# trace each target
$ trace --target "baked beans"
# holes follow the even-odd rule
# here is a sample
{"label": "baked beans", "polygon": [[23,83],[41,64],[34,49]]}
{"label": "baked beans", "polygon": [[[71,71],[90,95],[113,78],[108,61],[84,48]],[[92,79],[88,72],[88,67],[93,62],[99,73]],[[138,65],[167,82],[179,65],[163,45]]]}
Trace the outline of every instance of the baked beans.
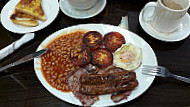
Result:
{"label": "baked beans", "polygon": [[78,54],[81,50],[81,45],[83,44],[82,39],[83,35],[85,32],[76,31],[76,32],[65,35],[61,35],[63,36],[57,38],[54,40],[48,45],[47,46],[49,49],[49,51],[45,54],[41,56],[41,61],[42,71],[45,78],[48,83],[53,87],[64,92],[68,92],[70,91],[66,82],[66,77],[67,73],[68,73],[75,70],[76,69],[80,67],[75,65],[74,65],[71,60],[72,57],[78,56]]}

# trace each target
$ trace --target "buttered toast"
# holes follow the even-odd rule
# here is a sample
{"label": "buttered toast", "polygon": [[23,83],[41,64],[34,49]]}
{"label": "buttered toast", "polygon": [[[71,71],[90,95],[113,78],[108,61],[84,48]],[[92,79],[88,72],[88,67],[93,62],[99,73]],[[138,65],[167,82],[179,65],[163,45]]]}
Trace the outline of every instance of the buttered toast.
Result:
{"label": "buttered toast", "polygon": [[34,17],[24,13],[19,12],[15,10],[14,12],[10,17],[10,18],[12,22],[20,25],[29,27],[33,27],[38,25],[38,23],[36,19],[35,17],[34,19]]}
{"label": "buttered toast", "polygon": [[37,19],[41,20],[42,21],[46,21],[46,17],[41,5],[41,0],[22,0],[16,5],[15,9],[19,12],[23,12],[22,13],[28,14],[36,18]]}

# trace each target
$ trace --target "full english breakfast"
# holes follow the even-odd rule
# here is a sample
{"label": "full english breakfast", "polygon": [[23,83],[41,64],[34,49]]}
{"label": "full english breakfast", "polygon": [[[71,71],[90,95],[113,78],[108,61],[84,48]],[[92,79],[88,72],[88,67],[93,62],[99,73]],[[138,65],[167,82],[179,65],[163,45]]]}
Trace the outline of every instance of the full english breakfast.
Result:
{"label": "full english breakfast", "polygon": [[[46,46],[49,48],[49,52],[41,56],[41,61],[42,71],[45,78],[51,86],[63,92],[72,92],[75,97],[85,106],[90,106],[99,100],[99,95],[112,94],[110,98],[115,102],[118,102],[126,98],[130,95],[131,91],[135,89],[138,85],[138,81],[136,78],[136,73],[133,71],[134,67],[130,67],[135,65],[135,68],[139,67],[141,60],[142,53],[141,48],[137,47],[130,42],[127,46],[125,43],[125,39],[121,33],[117,32],[109,32],[103,36],[97,31],[82,31],[78,30],[78,31],[68,34],[64,34],[59,37],[55,39]],[[129,65],[127,67],[121,67]]]}

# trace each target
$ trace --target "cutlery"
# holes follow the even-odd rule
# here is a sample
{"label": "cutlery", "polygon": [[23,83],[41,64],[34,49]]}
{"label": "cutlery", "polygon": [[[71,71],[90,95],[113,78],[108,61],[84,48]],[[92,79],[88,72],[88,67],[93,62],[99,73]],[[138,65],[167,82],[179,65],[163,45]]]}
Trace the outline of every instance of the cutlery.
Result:
{"label": "cutlery", "polygon": [[144,74],[157,76],[166,77],[172,77],[179,80],[189,83],[190,83],[190,78],[188,78],[177,75],[170,73],[168,69],[164,67],[160,66],[155,66],[143,65],[142,72]]}
{"label": "cutlery", "polygon": [[43,49],[39,51],[35,52],[24,57],[15,62],[9,64],[5,66],[0,68],[0,72],[4,71],[4,70],[15,66],[29,61],[33,59],[42,55],[48,51],[48,48],[44,49]]}
{"label": "cutlery", "polygon": [[22,46],[24,44],[32,40],[33,38],[34,40],[35,34],[33,33],[27,33],[18,40],[9,45],[4,48],[0,50],[0,60],[4,58],[10,54],[11,54],[16,50]]}

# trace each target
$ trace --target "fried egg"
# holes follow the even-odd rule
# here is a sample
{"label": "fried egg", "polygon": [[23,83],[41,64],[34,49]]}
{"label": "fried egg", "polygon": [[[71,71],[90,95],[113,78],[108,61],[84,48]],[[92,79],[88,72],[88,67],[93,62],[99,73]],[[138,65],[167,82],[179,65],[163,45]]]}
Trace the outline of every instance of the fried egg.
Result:
{"label": "fried egg", "polygon": [[114,56],[114,60],[113,61],[115,66],[118,67],[122,68],[126,70],[133,70],[137,69],[140,65],[142,60],[142,49],[136,46],[131,43],[127,44],[129,45],[123,45],[120,50],[116,51],[113,56]]}

